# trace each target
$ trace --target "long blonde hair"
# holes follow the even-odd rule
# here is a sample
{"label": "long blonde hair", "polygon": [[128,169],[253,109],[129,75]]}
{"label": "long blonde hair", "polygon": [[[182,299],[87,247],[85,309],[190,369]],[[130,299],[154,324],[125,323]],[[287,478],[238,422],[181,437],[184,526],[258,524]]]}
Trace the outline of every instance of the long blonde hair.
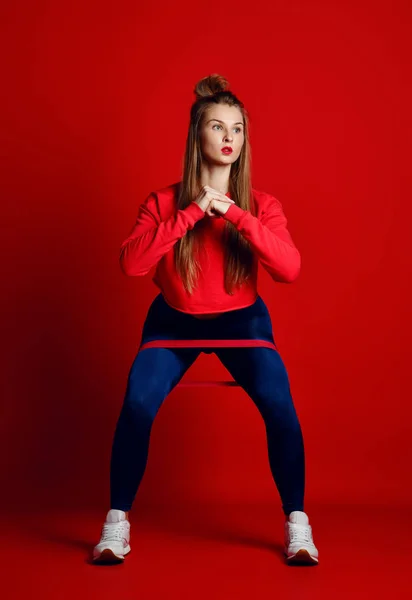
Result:
{"label": "long blonde hair", "polygon": [[[249,118],[243,104],[228,88],[228,81],[217,73],[201,79],[196,85],[194,92],[197,98],[191,107],[190,120],[183,163],[183,175],[177,196],[177,209],[184,209],[199,195],[201,187],[200,183],[201,163],[202,159],[199,132],[202,120],[209,106],[220,103],[238,107],[244,119],[244,142],[238,159],[232,164],[229,179],[229,191],[231,197],[239,207],[255,215],[255,206],[252,192],[251,177],[251,154],[249,138]],[[226,221],[224,233],[225,247],[225,291],[232,296],[235,285],[240,285],[250,277],[253,261],[253,255],[250,245],[230,222]],[[184,287],[190,295],[193,290],[201,267],[194,252],[197,245],[196,226],[188,231],[174,246],[176,269],[182,279]]]}

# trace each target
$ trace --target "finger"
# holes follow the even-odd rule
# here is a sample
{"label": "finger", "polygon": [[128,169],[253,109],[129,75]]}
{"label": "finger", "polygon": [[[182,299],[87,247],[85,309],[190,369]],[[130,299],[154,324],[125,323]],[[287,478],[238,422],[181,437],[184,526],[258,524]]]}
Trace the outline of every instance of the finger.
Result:
{"label": "finger", "polygon": [[214,197],[213,200],[220,202],[225,202],[234,204],[235,203],[234,200],[231,199],[225,196],[221,197],[218,197],[220,198]]}
{"label": "finger", "polygon": [[223,201],[229,201],[230,199],[224,194],[213,188],[209,186],[204,186],[205,189],[210,193],[214,195],[216,195],[219,197],[216,199],[220,199]]}
{"label": "finger", "polygon": [[226,196],[226,195],[214,192],[214,194],[217,200],[224,201],[231,201],[231,199]]}

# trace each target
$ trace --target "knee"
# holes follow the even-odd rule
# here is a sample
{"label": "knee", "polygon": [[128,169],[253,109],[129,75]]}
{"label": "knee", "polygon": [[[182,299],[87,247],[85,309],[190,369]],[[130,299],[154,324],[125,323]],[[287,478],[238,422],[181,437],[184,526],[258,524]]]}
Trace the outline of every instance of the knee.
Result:
{"label": "knee", "polygon": [[162,391],[156,383],[148,381],[143,381],[140,377],[138,381],[130,376],[128,383],[123,405],[123,409],[134,419],[151,424],[155,417],[164,395]]}
{"label": "knee", "polygon": [[284,428],[295,429],[299,429],[300,425],[291,393],[287,375],[280,380],[273,381],[268,381],[264,384],[260,384],[255,391],[254,400],[266,422],[275,422]]}

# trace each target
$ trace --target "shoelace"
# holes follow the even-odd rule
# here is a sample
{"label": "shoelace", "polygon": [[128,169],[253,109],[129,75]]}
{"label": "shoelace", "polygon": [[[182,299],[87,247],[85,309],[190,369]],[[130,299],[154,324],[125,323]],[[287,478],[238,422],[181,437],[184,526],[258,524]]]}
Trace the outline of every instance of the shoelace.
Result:
{"label": "shoelace", "polygon": [[121,541],[125,536],[126,527],[125,525],[126,521],[119,521],[121,522],[109,523],[104,523],[102,531],[102,541]]}
{"label": "shoelace", "polygon": [[310,525],[305,525],[294,523],[289,528],[290,542],[295,541],[304,541],[313,543],[312,532]]}

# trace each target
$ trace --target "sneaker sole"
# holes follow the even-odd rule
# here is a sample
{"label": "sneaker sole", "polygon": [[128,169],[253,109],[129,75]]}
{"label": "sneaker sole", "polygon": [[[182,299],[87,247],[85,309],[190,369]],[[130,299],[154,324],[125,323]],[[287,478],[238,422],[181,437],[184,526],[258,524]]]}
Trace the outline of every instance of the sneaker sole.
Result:
{"label": "sneaker sole", "polygon": [[124,552],[124,556],[120,556],[116,554],[109,548],[104,549],[99,556],[93,558],[93,562],[98,563],[120,563],[124,561],[125,555],[129,553],[131,550],[130,546],[127,546]]}
{"label": "sneaker sole", "polygon": [[312,564],[317,565],[319,561],[316,557],[312,556],[306,549],[300,549],[297,553],[291,556],[287,556],[286,552],[284,553],[288,564]]}

